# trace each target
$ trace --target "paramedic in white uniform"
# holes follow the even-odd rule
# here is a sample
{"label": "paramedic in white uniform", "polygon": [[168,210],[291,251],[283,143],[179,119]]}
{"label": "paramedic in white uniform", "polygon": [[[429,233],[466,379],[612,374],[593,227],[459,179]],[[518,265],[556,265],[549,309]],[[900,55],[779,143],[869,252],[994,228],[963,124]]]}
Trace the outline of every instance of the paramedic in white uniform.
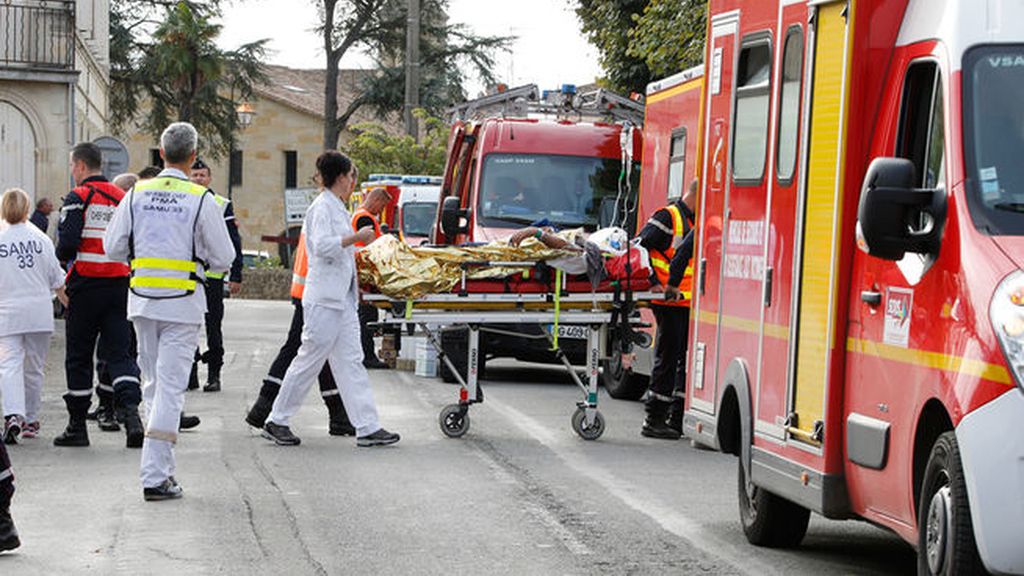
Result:
{"label": "paramedic in white uniform", "polygon": [[0,212],[5,225],[0,234],[0,390],[3,402],[3,440],[5,444],[16,444],[21,436],[34,437],[39,427],[39,410],[44,377],[44,366],[54,325],[52,302],[53,291],[57,291],[64,303],[64,273],[56,257],[52,241],[37,227],[27,223],[31,202],[25,191],[15,188],[5,191],[0,202]]}
{"label": "paramedic in white uniform", "polygon": [[139,360],[144,379],[143,396],[148,416],[140,473],[145,501],[181,498],[182,491],[176,480],[173,447],[176,441],[192,359],[206,308],[203,280],[206,271],[226,271],[235,257],[235,251],[223,219],[223,214],[211,191],[190,181],[189,172],[196,155],[197,133],[191,124],[179,122],[170,125],[162,134],[160,152],[166,167],[156,178],[138,183],[119,205],[104,237],[104,250],[110,258],[128,262],[131,268],[128,315],[137,333]]}
{"label": "paramedic in white uniform", "polygon": [[271,412],[264,426],[263,436],[280,445],[297,445],[301,441],[289,428],[290,418],[295,414],[324,364],[328,360],[351,423],[355,426],[358,446],[381,446],[397,442],[400,436],[385,430],[379,425],[378,415],[363,358],[360,340],[360,324],[357,311],[359,296],[354,254],[356,243],[371,243],[375,237],[373,227],[366,227],[356,232],[352,231],[351,216],[346,209],[354,184],[352,160],[339,152],[330,149],[317,158],[317,174],[322,190],[307,211],[303,228],[309,270],[302,300],[304,323],[299,351],[287,371]]}

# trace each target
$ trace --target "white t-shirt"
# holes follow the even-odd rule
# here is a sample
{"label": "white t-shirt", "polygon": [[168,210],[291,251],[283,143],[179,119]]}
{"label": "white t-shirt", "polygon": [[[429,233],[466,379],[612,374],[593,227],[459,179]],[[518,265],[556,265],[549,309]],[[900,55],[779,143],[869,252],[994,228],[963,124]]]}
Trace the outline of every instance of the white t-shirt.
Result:
{"label": "white t-shirt", "polygon": [[52,292],[64,285],[65,275],[58,262],[52,241],[35,226],[27,223],[10,225],[0,233],[0,336],[54,331]]}

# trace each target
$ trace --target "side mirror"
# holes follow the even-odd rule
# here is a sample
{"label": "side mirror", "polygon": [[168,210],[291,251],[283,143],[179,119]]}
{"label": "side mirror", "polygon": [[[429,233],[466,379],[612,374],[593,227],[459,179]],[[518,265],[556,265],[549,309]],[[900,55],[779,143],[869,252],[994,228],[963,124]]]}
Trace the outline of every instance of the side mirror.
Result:
{"label": "side mirror", "polygon": [[441,231],[448,239],[454,239],[457,235],[467,233],[469,228],[468,219],[468,211],[461,208],[461,201],[459,197],[453,196],[449,196],[443,199],[441,218]]}
{"label": "side mirror", "polygon": [[906,252],[938,255],[946,219],[946,198],[944,189],[922,189],[914,188],[916,168],[910,160],[899,158],[876,158],[869,166],[862,188],[858,210],[857,239],[859,248],[874,257],[895,261],[902,259]]}

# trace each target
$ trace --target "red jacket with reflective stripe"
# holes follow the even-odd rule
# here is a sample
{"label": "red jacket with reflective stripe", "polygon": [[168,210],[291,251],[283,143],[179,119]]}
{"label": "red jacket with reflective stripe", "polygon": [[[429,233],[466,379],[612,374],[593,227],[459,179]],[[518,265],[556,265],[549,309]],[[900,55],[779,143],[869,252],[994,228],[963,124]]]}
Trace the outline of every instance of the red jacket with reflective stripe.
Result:
{"label": "red jacket with reflective stripe", "polygon": [[125,194],[121,189],[109,182],[90,182],[82,186],[77,187],[71,192],[82,199],[84,225],[78,251],[71,269],[81,276],[105,278],[124,277],[131,273],[127,264],[110,260],[105,254],[103,246],[103,237],[107,227],[112,218],[117,206]]}

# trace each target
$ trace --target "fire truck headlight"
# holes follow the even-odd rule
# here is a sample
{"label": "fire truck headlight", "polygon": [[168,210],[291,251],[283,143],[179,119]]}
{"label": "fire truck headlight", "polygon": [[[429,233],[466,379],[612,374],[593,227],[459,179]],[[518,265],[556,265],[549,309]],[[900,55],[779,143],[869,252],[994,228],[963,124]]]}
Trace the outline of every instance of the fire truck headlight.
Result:
{"label": "fire truck headlight", "polygon": [[1024,272],[1018,270],[1008,275],[1000,284],[996,290],[991,303],[990,310],[991,322],[999,340],[1008,364],[1012,371],[1018,385],[1024,388]]}

